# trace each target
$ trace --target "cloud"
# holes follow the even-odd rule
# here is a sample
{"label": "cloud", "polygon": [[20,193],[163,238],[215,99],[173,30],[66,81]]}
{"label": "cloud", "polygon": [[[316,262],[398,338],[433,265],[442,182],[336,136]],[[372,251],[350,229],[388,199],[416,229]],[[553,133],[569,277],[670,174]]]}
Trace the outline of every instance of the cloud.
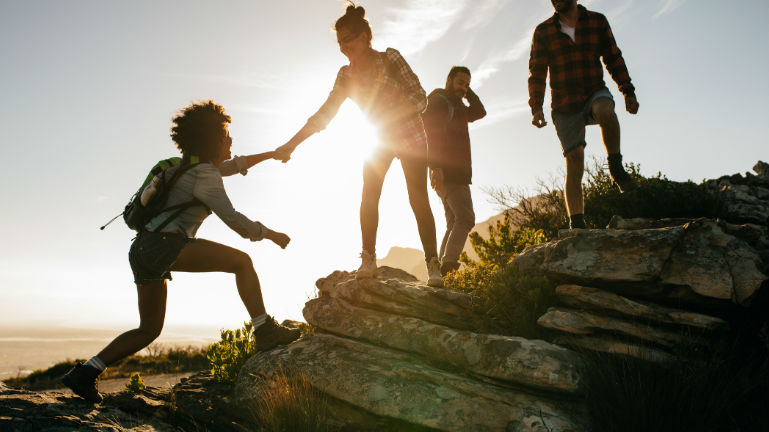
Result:
{"label": "cloud", "polygon": [[657,13],[651,18],[655,19],[663,15],[669,14],[679,7],[684,4],[686,0],[663,0],[661,5]]}
{"label": "cloud", "polygon": [[530,108],[527,101],[514,101],[512,102],[505,102],[491,105],[486,107],[489,114],[484,118],[475,123],[470,124],[470,130],[476,130],[490,126],[516,116],[529,112]]}
{"label": "cloud", "polygon": [[499,10],[506,6],[506,0],[484,0],[482,1],[477,1],[472,3],[472,7],[469,7],[462,20],[462,30],[477,30],[477,28],[487,25],[493,18],[495,18]]}
{"label": "cloud", "polygon": [[389,17],[385,21],[381,30],[375,31],[375,42],[381,42],[384,46],[395,47],[405,54],[412,54],[421,51],[428,43],[440,39],[453,25],[461,17],[461,13],[470,2],[470,0],[408,0],[405,6],[401,8],[389,8],[387,12]]}
{"label": "cloud", "polygon": [[494,75],[500,69],[503,64],[516,61],[528,53],[530,48],[533,32],[533,28],[522,37],[515,42],[512,47],[492,54],[484,60],[481,64],[473,73],[473,86],[478,88],[483,85],[484,81]]}

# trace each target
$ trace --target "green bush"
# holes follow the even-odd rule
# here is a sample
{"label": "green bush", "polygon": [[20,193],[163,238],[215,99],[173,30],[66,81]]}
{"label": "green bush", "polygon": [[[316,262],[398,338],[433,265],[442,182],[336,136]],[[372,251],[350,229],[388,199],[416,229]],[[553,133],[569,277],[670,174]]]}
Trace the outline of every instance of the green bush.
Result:
{"label": "green bush", "polygon": [[480,330],[490,333],[520,336],[530,338],[543,338],[547,336],[547,331],[537,325],[536,320],[555,302],[554,284],[545,278],[521,274],[508,263],[527,247],[544,242],[546,238],[542,230],[534,230],[528,227],[514,228],[508,215],[489,228],[489,238],[485,239],[476,233],[470,234],[471,245],[479,257],[479,262],[472,261],[464,253],[460,260],[466,265],[463,270],[450,273],[444,278],[444,287],[471,294],[480,300],[475,306],[475,321],[480,326]]}
{"label": "green bush", "polygon": [[134,372],[131,375],[128,382],[125,387],[125,390],[130,393],[138,393],[146,389],[144,382],[139,373]]}
{"label": "green bush", "polygon": [[[691,181],[679,182],[670,180],[660,173],[648,178],[641,175],[639,165],[631,163],[625,164],[626,171],[638,182],[639,189],[622,194],[613,183],[607,170],[599,160],[595,159],[586,166],[583,184],[584,210],[586,225],[590,228],[605,228],[613,215],[629,218],[696,218],[701,217],[714,218],[723,216],[725,207],[723,200],[715,193],[707,188],[704,183],[696,184]],[[523,191],[510,188],[491,189],[487,191],[493,200],[510,214],[514,225],[528,227],[535,230],[541,230],[548,239],[557,237],[558,230],[568,228],[569,222],[562,191],[563,178],[548,184],[540,181],[534,199],[528,199]]]}
{"label": "green bush", "polygon": [[207,350],[206,357],[210,362],[212,375],[218,382],[234,382],[241,368],[250,357],[257,352],[254,342],[253,329],[251,322],[245,322],[243,328],[234,330],[221,330],[221,340],[209,346]]}

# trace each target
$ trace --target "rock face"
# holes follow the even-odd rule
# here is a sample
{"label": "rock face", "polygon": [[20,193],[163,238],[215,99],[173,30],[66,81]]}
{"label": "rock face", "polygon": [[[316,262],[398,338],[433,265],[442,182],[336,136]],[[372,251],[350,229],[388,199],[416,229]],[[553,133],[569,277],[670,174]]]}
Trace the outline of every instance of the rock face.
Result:
{"label": "rock face", "polygon": [[[729,326],[724,319],[712,315],[745,315],[758,291],[767,288],[767,275],[761,270],[765,267],[755,248],[744,240],[739,233],[754,230],[750,227],[703,219],[693,220],[670,219],[666,220],[626,219],[614,217],[606,230],[577,230],[566,232],[557,240],[527,249],[512,262],[521,270],[542,273],[566,283],[555,289],[561,306],[550,308],[538,321],[539,325],[560,332],[554,342],[561,345],[663,362],[673,360],[677,349],[695,345],[706,346],[724,338]],[[753,244],[760,244],[767,239],[754,239]]]}
{"label": "rock face", "polygon": [[[437,430],[454,431],[480,430],[489,431],[569,431],[586,430],[585,415],[577,400],[582,389],[579,372],[580,360],[573,352],[546,342],[474,333],[468,324],[472,299],[465,294],[424,286],[399,270],[382,268],[377,279],[355,280],[351,273],[337,272],[317,282],[321,296],[307,303],[303,312],[307,321],[328,334],[308,334],[298,342],[252,358],[241,372],[234,395],[245,405],[258,396],[261,377],[273,369],[301,365],[312,381],[312,385],[346,406],[353,406],[364,412]],[[346,425],[363,428],[367,425]]]}
{"label": "rock face", "polygon": [[724,231],[716,221],[699,219],[678,226],[658,228],[561,231],[560,239],[528,248],[513,261],[520,271],[544,274],[554,279],[619,291],[662,301],[698,305],[721,305],[729,303],[747,306],[767,277],[762,271],[763,263],[757,252],[744,241]]}

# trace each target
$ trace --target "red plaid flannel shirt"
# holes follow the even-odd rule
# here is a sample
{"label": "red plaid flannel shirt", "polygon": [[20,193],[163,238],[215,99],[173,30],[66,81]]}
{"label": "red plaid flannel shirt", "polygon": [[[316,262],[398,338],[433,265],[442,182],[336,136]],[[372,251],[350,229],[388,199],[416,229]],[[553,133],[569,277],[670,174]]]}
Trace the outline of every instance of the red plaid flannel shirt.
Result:
{"label": "red plaid flannel shirt", "polygon": [[391,145],[400,156],[405,150],[426,157],[427,141],[420,113],[426,108],[427,102],[426,94],[417,77],[405,60],[397,50],[389,48],[383,53],[379,53],[370,74],[356,74],[349,65],[342,66],[339,71],[333,88],[325,102],[314,115],[309,118],[307,122],[315,132],[323,130],[335,116],[342,103],[348,98],[352,99],[377,128],[381,138]]}
{"label": "red plaid flannel shirt", "polygon": [[559,17],[557,13],[537,26],[533,37],[529,65],[530,76],[528,80],[529,104],[533,114],[542,111],[547,73],[549,69],[552,105],[552,110],[567,113],[580,111],[591,95],[605,86],[600,58],[624,95],[633,95],[635,90],[620,50],[617,45],[606,17],[599,13],[590,11],[579,4],[579,16],[575,29],[575,41],[562,32]]}

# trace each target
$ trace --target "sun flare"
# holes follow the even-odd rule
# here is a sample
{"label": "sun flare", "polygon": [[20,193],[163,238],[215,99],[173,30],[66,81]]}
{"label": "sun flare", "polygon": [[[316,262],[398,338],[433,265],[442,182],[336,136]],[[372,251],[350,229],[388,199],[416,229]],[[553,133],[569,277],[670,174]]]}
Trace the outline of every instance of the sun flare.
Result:
{"label": "sun flare", "polygon": [[379,142],[375,127],[366,118],[355,104],[348,101],[341,106],[337,115],[325,131],[321,132],[318,138],[324,140],[338,151],[337,157],[343,161],[351,164],[360,165],[366,160],[371,157]]}

